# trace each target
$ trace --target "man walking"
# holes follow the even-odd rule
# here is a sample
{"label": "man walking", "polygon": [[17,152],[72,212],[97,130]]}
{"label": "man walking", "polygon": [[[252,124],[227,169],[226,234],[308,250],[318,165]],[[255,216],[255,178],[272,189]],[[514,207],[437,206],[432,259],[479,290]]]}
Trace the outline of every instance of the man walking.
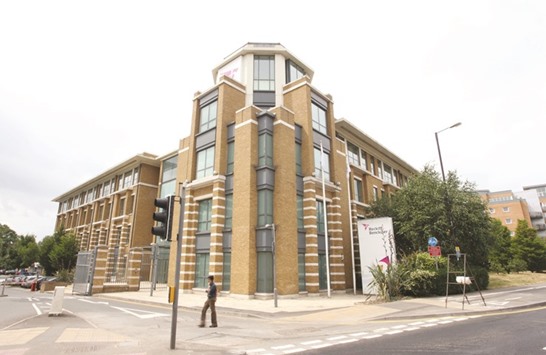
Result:
{"label": "man walking", "polygon": [[207,295],[207,300],[204,304],[201,314],[201,322],[198,327],[204,327],[206,322],[206,312],[210,306],[211,312],[211,323],[210,327],[213,328],[217,327],[217,322],[215,304],[217,297],[217,290],[216,286],[214,282],[214,275],[210,275],[208,278],[209,286],[207,290],[206,289]]}

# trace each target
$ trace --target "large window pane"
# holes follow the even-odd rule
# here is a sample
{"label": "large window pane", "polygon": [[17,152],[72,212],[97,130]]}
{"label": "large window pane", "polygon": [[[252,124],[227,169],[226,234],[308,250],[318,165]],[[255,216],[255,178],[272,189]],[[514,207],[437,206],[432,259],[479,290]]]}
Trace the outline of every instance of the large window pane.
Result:
{"label": "large window pane", "polygon": [[271,252],[257,252],[257,292],[262,293],[273,293],[273,258]]}
{"label": "large window pane", "polygon": [[266,166],[273,167],[273,138],[271,134],[267,133],[259,134],[258,147],[258,166]]}
{"label": "large window pane", "polygon": [[[315,176],[318,178],[322,178],[322,171],[324,171],[324,177],[326,181],[330,181],[330,173],[329,158],[329,154],[323,151],[322,155],[321,152],[320,148],[315,147],[314,150],[315,172]],[[321,166],[321,160],[322,162],[322,169]]]}
{"label": "large window pane", "polygon": [[317,227],[317,233],[320,234],[325,234],[325,223],[324,212],[323,201],[317,201],[316,203],[316,207]]}
{"label": "large window pane", "polygon": [[360,156],[358,147],[350,143],[347,144],[348,150],[348,156],[347,156],[349,163],[359,166],[360,165],[359,156]]}
{"label": "large window pane", "polygon": [[195,274],[195,279],[194,286],[200,288],[208,288],[208,280],[207,280],[209,272],[209,253],[196,253]]}
{"label": "large window pane", "polygon": [[222,290],[225,291],[229,291],[230,289],[231,277],[231,253],[227,252],[223,254],[223,267],[222,286]]}
{"label": "large window pane", "polygon": [[326,135],[327,135],[327,131],[326,112],[323,108],[314,103],[312,103],[312,113],[313,129]]}
{"label": "large window pane", "polygon": [[297,225],[299,230],[303,230],[304,228],[304,211],[303,200],[303,196],[299,195],[297,195]]}
{"label": "large window pane", "polygon": [[268,224],[273,224],[273,191],[271,190],[264,189],[258,191],[258,226],[264,226]]}
{"label": "large window pane", "polygon": [[205,232],[210,231],[211,224],[212,208],[212,199],[205,200],[199,201],[198,227],[198,232]]}
{"label": "large window pane", "polygon": [[230,229],[232,228],[233,210],[233,194],[229,194],[225,196],[225,224],[224,228],[226,229]]}
{"label": "large window pane", "polygon": [[328,288],[327,287],[328,283],[327,282],[327,270],[326,255],[324,254],[319,254],[319,289],[323,290]]}
{"label": "large window pane", "polygon": [[200,113],[200,126],[199,133],[204,132],[215,127],[217,118],[217,101],[215,101],[201,108]]}
{"label": "large window pane", "polygon": [[254,91],[275,91],[275,85],[274,56],[254,56]]}
{"label": "large window pane", "polygon": [[212,176],[214,169],[214,158],[215,148],[214,146],[198,152],[197,156],[196,179],[202,178],[208,176]]}
{"label": "large window pane", "polygon": [[305,291],[306,289],[305,276],[305,254],[303,253],[299,253],[298,256],[298,271],[299,287],[299,291]]}
{"label": "large window pane", "polygon": [[229,142],[227,146],[227,165],[226,174],[230,174],[234,172],[234,149],[235,143],[233,142]]}

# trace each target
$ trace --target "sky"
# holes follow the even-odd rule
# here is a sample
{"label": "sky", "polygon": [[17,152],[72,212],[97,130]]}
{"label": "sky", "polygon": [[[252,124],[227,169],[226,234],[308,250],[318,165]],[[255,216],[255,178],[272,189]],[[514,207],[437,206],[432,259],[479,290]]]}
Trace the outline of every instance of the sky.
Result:
{"label": "sky", "polygon": [[212,69],[247,42],[278,42],[315,71],[312,85],[320,91],[333,96],[335,118],[345,118],[419,171],[428,163],[440,168],[435,133],[456,123],[461,126],[438,133],[444,171],[456,171],[461,179],[474,183],[478,189],[521,191],[524,186],[546,184],[546,165],[543,158],[546,105],[546,1],[480,1],[406,1],[294,1],[278,0],[267,4],[246,0],[194,2],[176,1],[0,1],[0,221],[21,235],[34,234],[38,240],[53,233],[58,205],[51,200],[142,151],[161,156],[178,148],[178,141],[190,133],[193,93],[213,87]]}

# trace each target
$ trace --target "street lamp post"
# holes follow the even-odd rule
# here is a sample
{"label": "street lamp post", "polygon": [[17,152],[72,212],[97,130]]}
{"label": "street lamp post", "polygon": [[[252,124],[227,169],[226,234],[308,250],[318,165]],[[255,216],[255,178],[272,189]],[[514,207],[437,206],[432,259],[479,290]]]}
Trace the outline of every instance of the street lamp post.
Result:
{"label": "street lamp post", "polygon": [[443,129],[439,131],[435,132],[435,136],[437,145],[438,152],[440,164],[442,175],[443,180],[445,183],[445,176],[442,159],[439,142],[438,135],[440,133],[448,129],[454,128],[459,126],[463,123],[459,122],[449,127]]}
{"label": "street lamp post", "polygon": [[266,227],[272,229],[272,247],[273,269],[273,277],[274,307],[277,308],[278,306],[278,295],[276,279],[276,227],[274,223],[272,224],[267,224]]}

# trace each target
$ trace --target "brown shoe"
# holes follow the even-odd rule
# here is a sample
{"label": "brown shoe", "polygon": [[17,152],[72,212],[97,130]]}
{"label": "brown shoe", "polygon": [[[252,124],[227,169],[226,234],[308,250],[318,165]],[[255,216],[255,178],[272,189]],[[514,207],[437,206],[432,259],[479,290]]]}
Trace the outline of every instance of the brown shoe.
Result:
{"label": "brown shoe", "polygon": [[208,327],[212,328],[216,328],[218,326],[216,325],[211,325]]}
{"label": "brown shoe", "polygon": [[202,328],[206,325],[203,324],[199,324],[198,327]]}

